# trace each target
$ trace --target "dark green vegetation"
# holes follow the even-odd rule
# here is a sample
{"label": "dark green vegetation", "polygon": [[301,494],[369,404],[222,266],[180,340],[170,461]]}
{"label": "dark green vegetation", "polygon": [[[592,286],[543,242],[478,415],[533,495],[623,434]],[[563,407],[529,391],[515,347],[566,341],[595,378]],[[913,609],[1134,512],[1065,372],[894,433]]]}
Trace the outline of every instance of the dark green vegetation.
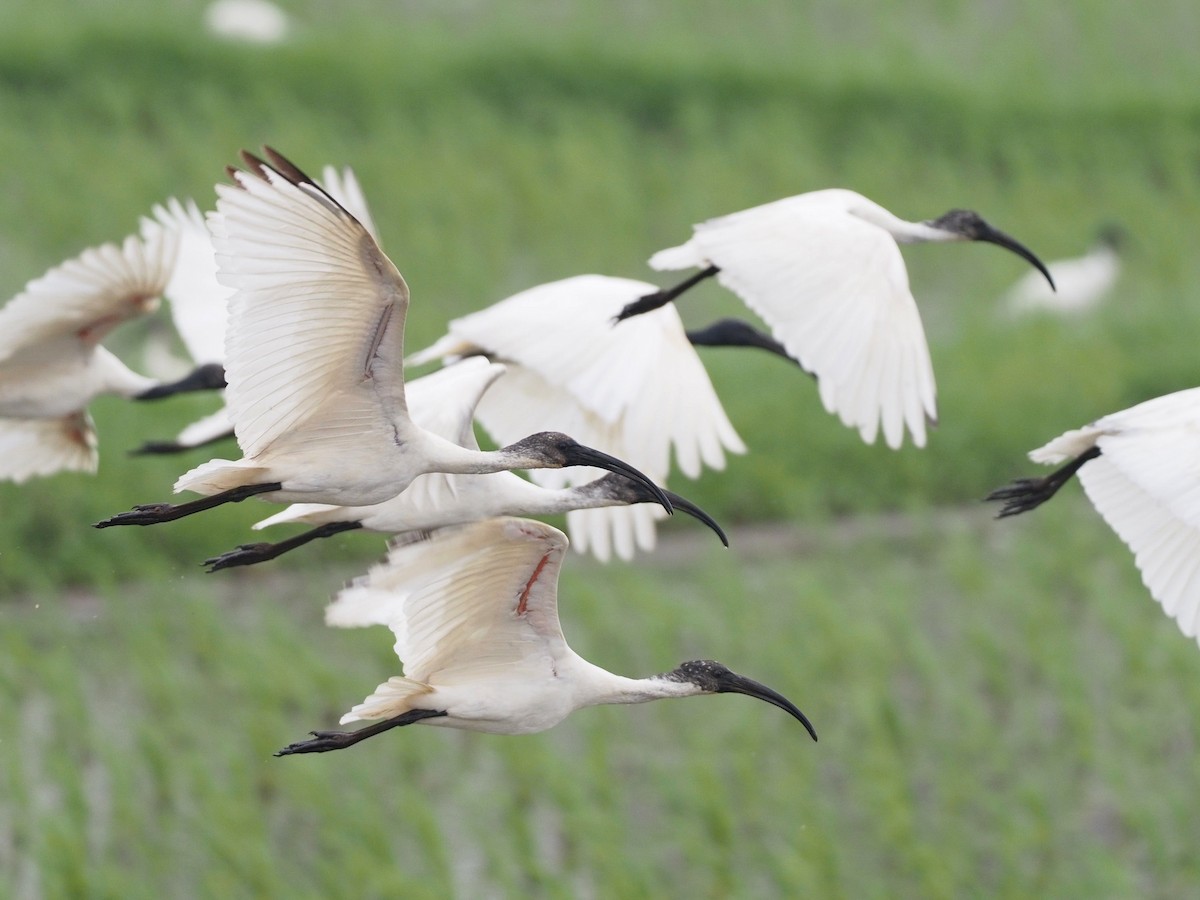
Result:
{"label": "dark green vegetation", "polygon": [[[813,719],[823,739],[813,747],[785,716],[731,698],[584,713],[549,735],[511,740],[412,728],[333,757],[274,761],[268,753],[335,718],[396,668],[387,633],[340,634],[320,627],[322,602],[379,551],[378,539],[347,535],[254,572],[200,576],[199,560],[239,543],[269,507],[254,503],[151,529],[90,530],[86,524],[140,502],[163,499],[189,460],[125,459],[123,452],[209,408],[202,397],[150,406],[100,401],[101,473],[0,486],[0,868],[16,893],[140,895],[479,893],[757,896],[1180,895],[1196,885],[1197,652],[1144,594],[1128,554],[1072,489],[1026,522],[989,523],[985,509],[944,517],[1030,467],[1023,453],[1063,430],[1151,396],[1197,384],[1200,164],[1196,15],[1191,3],[1119,4],[816,4],[801,17],[791,4],[427,4],[291,5],[305,22],[292,43],[271,50],[220,45],[201,35],[198,5],[54,3],[0,8],[0,294],[87,245],[124,235],[152,203],[174,193],[204,203],[239,147],[269,142],[311,170],[335,161],[359,172],[389,250],[414,290],[408,337],[414,349],[439,334],[446,319],[539,282],[588,271],[660,280],[643,265],[650,252],[685,239],[691,222],[820,186],[851,186],[908,219],[969,205],[1049,259],[1080,253],[1100,222],[1121,221],[1133,236],[1120,289],[1091,319],[1002,321],[994,301],[1024,266],[994,247],[919,247],[905,253],[933,349],[942,423],[925,451],[868,448],[821,409],[811,384],[773,358],[707,351],[712,378],[752,452],[697,484],[673,484],[727,523],[804,523],[805,547],[751,557],[760,532],[734,531],[735,550],[699,565],[662,558],[645,567],[574,567],[562,594],[572,644],[602,665],[635,675],[708,654],[789,694]],[[711,285],[682,309],[689,324],[741,310],[735,299]],[[913,522],[902,538],[844,523],[886,510]],[[118,349],[138,364],[134,333]]]}

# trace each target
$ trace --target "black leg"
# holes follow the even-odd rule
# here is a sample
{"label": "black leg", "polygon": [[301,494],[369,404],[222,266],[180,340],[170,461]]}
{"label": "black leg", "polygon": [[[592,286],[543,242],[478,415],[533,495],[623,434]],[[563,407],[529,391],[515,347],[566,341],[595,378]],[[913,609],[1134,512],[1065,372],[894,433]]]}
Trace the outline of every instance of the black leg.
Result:
{"label": "black leg", "polygon": [[254,564],[272,559],[314,540],[361,528],[362,524],[359,520],[327,523],[282,541],[274,543],[263,542],[241,545],[236,549],[206,560],[203,564],[209,567],[206,571],[210,573],[223,569]]}
{"label": "black leg", "polygon": [[1006,501],[996,518],[1002,518],[1026,512],[1036,508],[1052,498],[1074,475],[1085,463],[1101,455],[1101,448],[1094,446],[1046,477],[1018,479],[1006,486],[992,491],[985,500]]}
{"label": "black leg", "polygon": [[207,364],[197,368],[187,375],[177,381],[157,385],[135,396],[135,400],[150,400],[159,399],[180,393],[204,390],[214,390],[226,388],[225,370],[221,364]]}
{"label": "black leg", "polygon": [[101,528],[119,525],[150,525],[177,519],[231,502],[238,502],[256,495],[280,490],[282,486],[279,482],[260,484],[244,485],[190,502],[174,505],[165,503],[138,505],[131,511],[118,514],[95,524],[94,527]]}
{"label": "black leg", "polygon": [[672,301],[692,287],[720,271],[718,266],[711,265],[671,288],[661,290],[644,296],[626,305],[614,319],[614,324],[632,316],[642,314],[661,307]]}
{"label": "black leg", "polygon": [[324,752],[343,749],[375,735],[396,727],[406,726],[427,718],[447,716],[447,712],[443,710],[413,709],[397,716],[357,730],[348,732],[330,731],[312,731],[312,739],[292,743],[278,751],[273,755],[282,756],[303,753]]}

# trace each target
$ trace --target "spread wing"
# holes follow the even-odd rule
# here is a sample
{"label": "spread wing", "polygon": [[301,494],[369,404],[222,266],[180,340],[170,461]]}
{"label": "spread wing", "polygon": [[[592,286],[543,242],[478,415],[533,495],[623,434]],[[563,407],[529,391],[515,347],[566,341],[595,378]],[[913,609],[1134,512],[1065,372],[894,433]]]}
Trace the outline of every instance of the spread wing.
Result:
{"label": "spread wing", "polygon": [[82,254],[55,267],[27,284],[26,288],[0,310],[0,362],[22,352],[36,352],[38,345],[55,345],[62,352],[70,352],[59,344],[94,346],[117,324],[155,309],[164,290],[175,258],[177,243],[173,233],[157,227],[143,238],[128,236],[120,246],[110,243],[86,250]]}
{"label": "spread wing", "polygon": [[[612,319],[629,302],[656,289],[652,284],[626,279],[587,274],[535,287],[450,324],[449,334],[431,348],[481,348],[490,358],[507,363],[509,371],[481,399],[475,415],[495,440],[504,445],[536,431],[555,430],[630,462],[661,484],[667,482],[672,454],[683,473],[696,478],[704,465],[723,469],[725,451],[741,453],[745,448],[726,415],[698,356],[688,341],[676,310],[669,306],[612,326]],[[648,549],[653,546],[655,512],[640,506],[573,512],[568,519],[578,549],[590,549],[604,559],[612,548],[627,559],[636,545]],[[531,471],[532,480],[548,488],[583,484],[604,473],[588,468]],[[428,350],[416,356],[429,359]]]}
{"label": "spread wing", "polygon": [[526,519],[500,518],[436,532],[430,539],[394,547],[386,560],[340,593],[327,610],[327,623],[344,627],[386,624],[396,635],[395,651],[404,663],[405,678],[419,682],[473,678],[490,669],[556,659],[567,652],[557,612],[557,579],[568,542],[566,536],[550,526]]}
{"label": "spread wing", "polygon": [[171,197],[165,204],[153,207],[153,220],[143,220],[143,232],[157,225],[178,234],[179,250],[175,266],[165,291],[175,327],[194,362],[198,364],[219,363],[224,359],[228,300],[232,291],[217,281],[217,267],[212,239],[200,210],[192,200],[183,202]]}
{"label": "spread wing", "polygon": [[917,446],[926,443],[926,419],[936,421],[935,385],[926,339],[899,249],[889,232],[852,214],[846,207],[846,192],[836,191],[800,195],[697,225],[691,242],[652,257],[651,266],[674,269],[699,257],[719,266],[718,280],[735,293],[771,327],[773,335],[804,368],[817,376],[822,404],[871,444],[881,426],[888,446],[900,447],[906,426]]}
{"label": "spread wing", "polygon": [[97,465],[97,441],[92,420],[84,410],[58,419],[16,419],[0,418],[0,480],[9,480],[19,483],[33,476],[46,475],[65,470],[95,472]]}
{"label": "spread wing", "polygon": [[255,173],[234,172],[236,186],[218,185],[217,213],[210,219],[221,282],[237,290],[230,301],[226,351],[227,401],[243,453],[251,458],[307,421],[319,422],[328,437],[359,431],[383,432],[404,410],[402,362],[404,321],[410,293],[402,277],[362,224],[284,158],[269,152],[270,166],[246,156]]}

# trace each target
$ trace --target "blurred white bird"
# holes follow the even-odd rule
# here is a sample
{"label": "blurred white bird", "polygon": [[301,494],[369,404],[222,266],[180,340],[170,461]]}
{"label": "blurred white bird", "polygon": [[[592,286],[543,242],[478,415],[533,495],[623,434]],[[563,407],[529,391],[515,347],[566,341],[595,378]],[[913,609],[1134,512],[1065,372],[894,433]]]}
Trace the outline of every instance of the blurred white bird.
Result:
{"label": "blurred white bird", "polygon": [[[196,368],[179,380],[158,385],[147,396],[165,397],[182,391],[225,388],[224,359],[229,299],[235,291],[220,283],[212,239],[201,212],[193,201],[181,202],[172,197],[165,205],[155,205],[152,218],[143,219],[143,230],[165,228],[177,233],[179,244],[177,262],[165,292],[174,325]],[[173,440],[148,441],[134,452],[156,454],[181,452],[233,436],[233,425],[222,402],[221,407],[205,417],[186,426]],[[318,184],[357,219],[378,242],[378,234],[357,178],[348,166],[340,171],[327,165]]]}
{"label": "blurred white bird", "polygon": [[[534,287],[449,323],[447,335],[405,361],[412,367],[436,360],[448,362],[478,354],[504,364],[509,371],[481,398],[475,417],[498,443],[507,443],[540,427],[571,433],[581,441],[631,463],[660,485],[666,485],[673,455],[681,471],[690,478],[699,477],[703,464],[717,470],[725,468],[725,452],[744,453],[745,447],[728,418],[674,308],[665,307],[614,329],[609,322],[627,304],[655,287],[645,282],[599,275],[582,275]],[[575,548],[606,556],[610,545],[623,560],[631,558],[635,549],[653,550],[659,509],[643,505],[571,511],[566,517]],[[601,473],[578,469],[530,472],[533,481],[549,489],[583,485]]]}
{"label": "blurred white bird", "polygon": [[1054,282],[1053,290],[1035,273],[1027,273],[1006,293],[1001,302],[1002,308],[1011,315],[1021,315],[1041,310],[1062,314],[1080,313],[1091,309],[1113,289],[1121,272],[1120,251],[1125,241],[1124,231],[1114,224],[1101,228],[1092,247],[1081,257],[1055,261],[1048,264],[1047,268]]}
{"label": "blurred white bird", "polygon": [[126,320],[152,311],[158,305],[177,251],[174,237],[160,228],[142,237],[128,236],[120,247],[110,242],[86,251],[32,281],[0,311],[0,479],[17,481],[62,470],[95,471],[98,463],[96,434],[86,407],[97,396],[108,393],[137,399],[153,389],[157,382],[133,372],[99,343],[112,328]]}
{"label": "blurred white bird", "polygon": [[290,29],[290,21],[286,13],[278,6],[268,0],[216,0],[206,8],[204,17],[206,26],[211,34],[226,39],[266,45],[278,43],[286,37]]}
{"label": "blurred white bird", "polygon": [[342,749],[391,728],[417,723],[502,734],[525,734],[549,729],[577,709],[604,704],[638,703],[658,699],[730,692],[745,694],[778,706],[800,721],[815,740],[817,735],[805,715],[781,694],[711,661],[690,661],[669,672],[647,678],[619,677],[581,658],[565,643],[557,611],[557,580],[568,542],[566,536],[552,527],[530,520],[501,518],[439,532],[432,540],[393,548],[387,561],[340,593],[327,612],[329,623],[344,626],[386,624],[396,636],[395,650],[404,664],[404,677],[391,677],[340,721],[385,720],[352,732],[312,732],[313,738],[288,745],[277,756]]}
{"label": "blurred white bird", "polygon": [[315,502],[360,506],[382,502],[404,490],[416,476],[430,472],[483,473],[514,469],[582,465],[599,466],[642,481],[669,510],[669,500],[643,474],[620,460],[583,446],[561,433],[542,432],[490,453],[464,448],[416,426],[406,412],[402,366],[404,321],[410,297],[406,283],[364,226],[305,174],[268,147],[269,164],[243,151],[243,160],[251,171],[230,170],[235,185],[218,185],[218,212],[210,219],[222,282],[238,289],[230,300],[226,346],[227,404],[244,457],[236,461],[214,459],[178,478],[175,491],[190,490],[207,496],[189,503],[144,505],[97,523],[97,527],[156,524],[257,495],[276,502]]}
{"label": "blurred white bird", "polygon": [[1032,510],[1051,498],[1076,472],[1090,500],[1111,528],[1130,547],[1148,590],[1188,637],[1200,638],[1200,467],[1200,387],[1159,397],[1104,417],[1084,428],[1069,431],[1029,454],[1032,461],[1046,464],[1067,463],[1046,477],[1019,480],[990,494],[988,499],[1005,501],[1000,518]]}
{"label": "blurred white bird", "polygon": [[[482,475],[421,474],[403,493],[374,506],[349,507],[299,503],[252,526],[257,530],[276,524],[301,522],[317,526],[281,542],[248,544],[206,561],[212,571],[270,560],[318,538],[357,529],[388,534],[423,532],[502,515],[552,515],[585,508],[659,502],[643,485],[613,473],[578,487],[555,489],[542,488],[509,471]],[[405,386],[409,414],[416,425],[469,449],[478,449],[473,427],[473,412],[487,388],[503,375],[506,367],[473,357],[410,382]],[[666,491],[674,510],[686,512],[710,526],[727,547],[727,538],[714,520],[688,500]],[[607,533],[592,536],[591,549],[602,560],[608,559]]]}
{"label": "blurred white bird", "polygon": [[926,421],[936,423],[935,383],[925,336],[898,244],[971,240],[994,243],[1022,256],[1050,280],[1050,275],[1034,253],[969,210],[953,210],[934,220],[909,223],[852,190],[830,189],[795,196],[697,224],[691,241],[653,254],[649,264],[660,271],[698,267],[701,271],[671,289],[658,290],[628,305],[616,318],[621,321],[673,301],[688,288],[713,275],[767,322],[775,338],[805,370],[816,376],[824,408],[858,431],[865,442],[873,444],[881,424],[886,442],[892,449],[901,446],[906,426],[918,448],[926,443]]}

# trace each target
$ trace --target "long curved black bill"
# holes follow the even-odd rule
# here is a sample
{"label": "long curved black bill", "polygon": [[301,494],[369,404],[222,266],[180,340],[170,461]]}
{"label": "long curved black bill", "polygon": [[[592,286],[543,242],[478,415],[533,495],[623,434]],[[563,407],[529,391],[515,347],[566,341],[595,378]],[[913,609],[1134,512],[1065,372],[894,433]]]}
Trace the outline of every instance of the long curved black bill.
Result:
{"label": "long curved black bill", "polygon": [[700,521],[711,529],[718,537],[726,548],[730,545],[726,534],[718,523],[700,507],[692,503],[674,492],[664,490],[674,510],[684,512]]}
{"label": "long curved black bill", "polygon": [[1041,272],[1053,290],[1057,290],[1053,278],[1044,264],[1032,251],[1015,239],[1003,232],[990,226],[986,226],[978,235],[975,240],[993,243],[1006,249],[1023,258]]}
{"label": "long curved black bill", "polygon": [[604,469],[637,481],[647,489],[656,501],[669,513],[673,512],[672,504],[667,493],[643,473],[624,461],[595,449],[577,443],[564,451],[567,466],[590,466]]}
{"label": "long curved black bill", "polygon": [[742,694],[765,701],[782,709],[801,722],[814,740],[818,740],[817,734],[809,719],[794,704],[781,694],[758,682],[735,673],[730,672],[719,679],[717,693],[733,692]]}

